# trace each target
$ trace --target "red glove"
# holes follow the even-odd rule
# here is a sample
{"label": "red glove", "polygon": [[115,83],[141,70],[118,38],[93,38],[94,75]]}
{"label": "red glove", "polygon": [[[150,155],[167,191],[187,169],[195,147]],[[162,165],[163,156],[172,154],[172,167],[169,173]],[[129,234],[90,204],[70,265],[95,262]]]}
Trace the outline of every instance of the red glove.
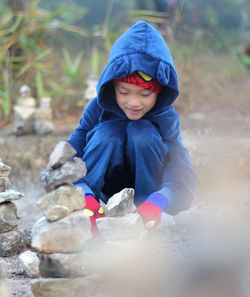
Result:
{"label": "red glove", "polygon": [[93,195],[89,194],[86,194],[85,197],[85,201],[86,203],[84,208],[84,212],[90,219],[92,227],[91,230],[93,235],[97,235],[98,233],[98,231],[96,223],[96,219],[101,218],[106,216],[104,208],[103,208]]}
{"label": "red glove", "polygon": [[162,194],[155,192],[157,193],[152,193],[138,208],[137,210],[139,214],[140,214],[144,222],[146,228],[151,229],[156,229],[159,224],[160,224],[162,211],[163,211],[168,207],[169,203],[168,199],[164,196]]}
{"label": "red glove", "polygon": [[161,220],[161,214],[162,212],[160,208],[152,203],[147,201],[143,203],[137,208],[138,213],[140,214],[142,218],[146,228],[149,229],[153,228],[154,230],[160,224]]}

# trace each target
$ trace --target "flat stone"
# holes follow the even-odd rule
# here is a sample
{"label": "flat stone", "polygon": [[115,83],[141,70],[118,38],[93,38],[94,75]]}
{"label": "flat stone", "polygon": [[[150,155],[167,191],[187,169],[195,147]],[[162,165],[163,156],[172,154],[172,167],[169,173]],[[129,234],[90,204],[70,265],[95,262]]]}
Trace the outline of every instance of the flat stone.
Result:
{"label": "flat stone", "polygon": [[3,297],[9,297],[10,295],[9,296],[9,291],[7,286],[5,282],[0,280],[0,296]]}
{"label": "flat stone", "polygon": [[76,155],[76,151],[68,142],[62,141],[57,144],[49,158],[49,161],[47,166],[47,170],[49,170],[54,169],[59,167],[65,163],[70,160]]}
{"label": "flat stone", "polygon": [[1,161],[0,162],[0,177],[8,177],[10,174],[11,168],[12,167],[8,166]]}
{"label": "flat stone", "polygon": [[136,209],[136,207],[134,203],[134,189],[130,188],[126,188],[112,196],[108,201],[107,205],[106,206],[106,214],[111,217],[114,216],[121,216],[130,213],[134,212]]}
{"label": "flat stone", "polygon": [[38,254],[40,262],[39,269],[42,277],[47,278],[68,278],[85,276],[90,274],[91,267],[90,260],[91,260],[89,256],[85,251],[80,253],[69,253],[65,254],[61,253],[49,254]]}
{"label": "flat stone", "polygon": [[137,213],[130,213],[132,214],[128,214],[121,217],[109,217],[101,218],[96,220],[97,226],[103,239],[108,240],[106,241],[119,240],[125,240],[133,238],[138,238],[145,230],[143,222],[139,214]]}
{"label": "flat stone", "polygon": [[62,218],[68,215],[74,211],[79,210],[84,208],[85,204],[84,194],[81,189],[76,187],[72,185],[65,185],[43,196],[37,203],[37,204],[44,214],[49,221],[54,221]]}
{"label": "flat stone", "polygon": [[85,164],[82,159],[78,158],[73,158],[72,160],[68,161],[60,167],[56,169],[47,171],[43,171],[41,174],[41,177],[47,191],[51,191],[60,186],[66,184],[71,184],[77,181],[86,175],[86,168]]}
{"label": "flat stone", "polygon": [[9,190],[11,184],[9,178],[7,177],[0,177],[0,192],[4,192],[8,190]]}
{"label": "flat stone", "polygon": [[15,200],[19,200],[19,199],[24,197],[24,194],[19,192],[17,192],[13,190],[9,190],[5,192],[1,192],[0,195],[0,203],[7,202]]}
{"label": "flat stone", "polygon": [[36,249],[39,253],[63,253],[78,252],[83,251],[86,243],[91,237],[91,226],[89,218],[81,211],[77,211],[64,218],[60,220],[54,222],[50,222],[44,217],[40,218],[35,224],[32,231],[33,236],[32,241],[32,247]]}
{"label": "flat stone", "polygon": [[39,259],[36,253],[30,251],[26,251],[20,255],[19,258],[20,261],[24,270],[27,274],[28,276],[32,278],[36,278],[40,276],[39,269]]}
{"label": "flat stone", "polygon": [[4,233],[13,230],[17,225],[17,209],[15,204],[11,202],[5,202],[7,203],[0,204],[0,233]]}
{"label": "flat stone", "polygon": [[1,259],[0,260],[0,279],[8,278],[10,274],[9,272],[8,265],[5,260]]}
{"label": "flat stone", "polygon": [[102,279],[99,275],[92,275],[87,277],[75,278],[55,278],[45,279],[41,278],[41,279],[35,281],[32,285],[32,292],[35,297],[96,297],[101,295],[97,293],[100,291]]}
{"label": "flat stone", "polygon": [[18,255],[20,253],[26,250],[30,247],[31,235],[28,231],[24,230],[17,230],[15,231],[11,231],[6,233],[0,234],[0,256],[5,257]]}

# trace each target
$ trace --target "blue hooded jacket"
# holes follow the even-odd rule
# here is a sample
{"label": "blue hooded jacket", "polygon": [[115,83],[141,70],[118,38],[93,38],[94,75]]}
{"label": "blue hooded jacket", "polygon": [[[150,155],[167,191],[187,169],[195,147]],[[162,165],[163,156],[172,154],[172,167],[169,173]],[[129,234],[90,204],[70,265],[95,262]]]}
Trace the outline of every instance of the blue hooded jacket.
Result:
{"label": "blue hooded jacket", "polygon": [[115,118],[126,118],[126,116],[116,103],[114,88],[112,81],[113,79],[131,75],[135,71],[140,70],[160,82],[163,88],[157,99],[155,106],[143,117],[153,123],[158,129],[163,141],[167,143],[169,147],[169,152],[168,161],[163,176],[161,189],[157,192],[168,199],[169,205],[166,211],[171,214],[176,214],[180,211],[189,208],[194,194],[195,177],[192,170],[188,152],[183,145],[181,136],[179,116],[172,104],[179,94],[178,85],[178,79],[174,64],[168,47],[165,41],[159,32],[146,22],[142,21],[138,21],[116,40],[111,50],[109,61],[99,78],[97,89],[97,97],[90,102],[83,114],[78,127],[73,131],[68,141],[77,150],[77,156],[82,157],[84,148],[86,143],[86,135],[91,130],[100,122]]}

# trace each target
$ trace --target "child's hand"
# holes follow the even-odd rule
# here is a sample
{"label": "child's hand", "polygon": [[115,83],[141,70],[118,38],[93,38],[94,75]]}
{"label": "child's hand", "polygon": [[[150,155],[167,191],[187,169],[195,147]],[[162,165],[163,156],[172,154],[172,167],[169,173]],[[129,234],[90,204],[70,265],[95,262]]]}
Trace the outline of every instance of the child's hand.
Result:
{"label": "child's hand", "polygon": [[52,170],[62,165],[72,158],[76,153],[75,149],[67,142],[63,141],[61,141],[56,145],[49,158],[49,161],[47,165],[47,170]]}
{"label": "child's hand", "polygon": [[162,213],[161,209],[157,206],[150,202],[145,201],[145,202],[140,205],[137,209],[137,211],[141,216],[143,220],[144,224],[147,229],[156,229],[159,224],[160,224],[161,220],[161,213]]}
{"label": "child's hand", "polygon": [[105,214],[105,210],[95,198],[94,196],[90,194],[86,194],[85,197],[85,201],[86,203],[84,209],[84,213],[88,216],[89,216],[92,226],[91,230],[93,235],[97,235],[98,233],[98,231],[96,223],[96,219],[101,218],[106,216]]}

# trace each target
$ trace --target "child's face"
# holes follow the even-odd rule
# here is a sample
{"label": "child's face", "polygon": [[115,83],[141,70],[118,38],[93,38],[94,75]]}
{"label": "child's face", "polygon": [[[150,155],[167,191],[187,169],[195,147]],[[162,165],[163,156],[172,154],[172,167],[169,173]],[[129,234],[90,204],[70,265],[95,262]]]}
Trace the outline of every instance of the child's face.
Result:
{"label": "child's face", "polygon": [[157,98],[157,94],[132,84],[121,82],[114,82],[115,87],[116,101],[118,105],[123,111],[130,120],[137,120],[141,119],[144,115],[154,107]]}

